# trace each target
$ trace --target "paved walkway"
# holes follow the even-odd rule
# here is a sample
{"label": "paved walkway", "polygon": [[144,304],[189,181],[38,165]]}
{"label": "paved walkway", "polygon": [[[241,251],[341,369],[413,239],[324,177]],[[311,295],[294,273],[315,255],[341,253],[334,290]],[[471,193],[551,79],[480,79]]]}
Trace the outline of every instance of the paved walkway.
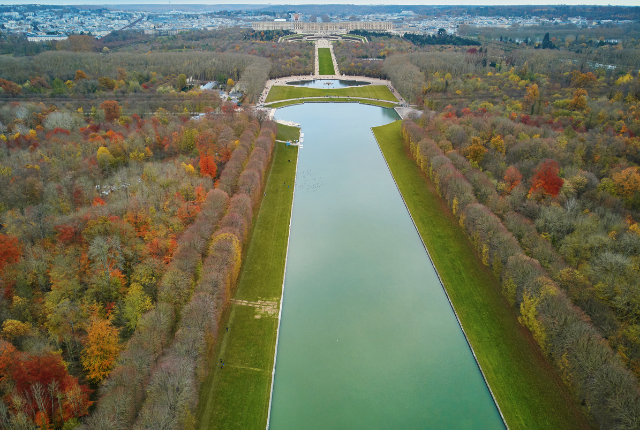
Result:
{"label": "paved walkway", "polygon": [[311,101],[315,99],[320,100],[331,101],[331,99],[349,99],[355,102],[362,101],[360,100],[369,101],[375,101],[387,103],[394,104],[398,105],[398,102],[386,100],[370,98],[349,96],[317,96],[313,97],[305,97],[290,99],[285,99],[267,103],[263,106],[268,107],[273,104],[277,103],[293,101],[299,100],[304,101]]}
{"label": "paved walkway", "polygon": [[[408,107],[409,105],[395,89],[390,81],[376,78],[356,76],[338,75],[302,75],[300,76],[292,76],[275,79],[267,81],[264,89],[259,99],[257,106],[265,106],[267,96],[272,86],[277,85],[286,85],[290,82],[297,81],[307,81],[321,79],[334,79],[332,80],[346,79],[367,82],[372,85],[383,85],[387,86],[398,100],[400,106],[404,106]],[[308,100],[308,97],[303,98]]]}

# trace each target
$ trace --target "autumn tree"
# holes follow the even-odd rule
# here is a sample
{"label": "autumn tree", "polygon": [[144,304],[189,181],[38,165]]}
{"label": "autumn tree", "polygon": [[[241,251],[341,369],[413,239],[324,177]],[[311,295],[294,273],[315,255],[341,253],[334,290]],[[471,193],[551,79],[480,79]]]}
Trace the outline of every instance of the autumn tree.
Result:
{"label": "autumn tree", "polygon": [[234,79],[229,78],[227,81],[227,86],[230,88],[232,88],[235,84],[236,83],[232,80]]}
{"label": "autumn tree", "polygon": [[519,185],[522,179],[522,176],[519,170],[514,166],[510,166],[505,173],[504,180],[507,186],[507,191],[509,192],[513,190],[517,185]]}
{"label": "autumn tree", "polygon": [[502,136],[501,135],[497,135],[491,139],[491,145],[494,150],[499,153],[503,155],[505,155],[505,150],[506,152],[504,141]]}
{"label": "autumn tree", "polygon": [[100,104],[100,108],[104,110],[105,117],[105,121],[111,122],[120,118],[121,110],[119,103],[116,101],[111,100],[107,100]]}
{"label": "autumn tree", "polygon": [[580,88],[575,90],[573,94],[573,98],[569,104],[570,108],[574,110],[584,110],[587,106],[587,99],[586,97],[588,94],[586,90]]}
{"label": "autumn tree", "polygon": [[616,193],[617,194],[625,198],[631,198],[640,188],[640,175],[638,171],[638,167],[630,167],[613,174],[612,178],[615,185]]}
{"label": "autumn tree", "polygon": [[0,78],[0,88],[2,88],[4,94],[7,94],[13,96],[20,94],[22,89],[16,84],[14,82]]}
{"label": "autumn tree", "polygon": [[19,261],[21,254],[21,247],[17,237],[0,234],[0,272],[6,265],[16,263]]}
{"label": "autumn tree", "polygon": [[214,157],[210,155],[206,155],[201,157],[199,162],[200,168],[200,172],[202,176],[207,176],[211,178],[215,178],[217,173],[217,168]]}
{"label": "autumn tree", "polygon": [[539,164],[532,179],[532,184],[529,193],[531,194],[539,190],[543,190],[546,194],[556,197],[564,183],[564,180],[558,176],[560,170],[560,166],[555,160],[547,159]]}
{"label": "autumn tree", "polygon": [[479,137],[472,137],[472,143],[467,149],[467,157],[471,162],[479,163],[482,159],[487,150],[482,143]]}
{"label": "autumn tree", "polygon": [[119,340],[119,334],[117,328],[113,326],[110,317],[102,318],[96,313],[91,317],[87,332],[87,337],[84,343],[85,347],[82,353],[81,360],[83,366],[87,373],[87,378],[94,382],[100,382],[107,376],[116,363],[121,347]]}
{"label": "autumn tree", "polygon": [[92,402],[89,399],[90,390],[85,386],[79,385],[77,379],[68,373],[66,365],[59,354],[53,353],[46,353],[42,354],[20,354],[14,361],[12,368],[11,377],[15,387],[11,395],[14,405],[25,413],[35,418],[38,427],[45,423],[50,423],[56,428],[60,428],[62,424],[72,418],[86,415]]}
{"label": "autumn tree", "polygon": [[526,104],[530,106],[531,105],[537,101],[540,95],[538,85],[534,83],[530,85],[526,88],[526,92],[524,100]]}
{"label": "autumn tree", "polygon": [[77,70],[75,73],[74,81],[88,80],[88,78],[85,72],[81,70]]}

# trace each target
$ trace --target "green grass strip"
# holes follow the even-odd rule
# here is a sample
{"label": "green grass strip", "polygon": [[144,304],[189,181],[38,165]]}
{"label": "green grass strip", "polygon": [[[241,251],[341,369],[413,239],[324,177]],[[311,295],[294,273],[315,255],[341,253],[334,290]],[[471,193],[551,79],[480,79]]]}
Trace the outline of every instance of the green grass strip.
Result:
{"label": "green grass strip", "polygon": [[[267,185],[243,266],[236,297],[232,304],[228,323],[229,331],[221,327],[221,345],[208,377],[201,387],[197,415],[197,429],[265,429],[267,422],[273,365],[288,238],[290,217],[293,198],[293,188],[298,147],[276,142],[274,158]],[[299,138],[299,128],[278,125],[278,141],[290,137]],[[221,358],[226,365],[220,369]]]}
{"label": "green grass strip", "polygon": [[335,97],[356,97],[381,100],[394,102],[398,101],[386,85],[369,85],[331,89],[300,87],[289,85],[279,85],[277,86],[272,86],[266,99],[266,103],[300,98],[334,96]]}
{"label": "green grass strip", "polygon": [[373,100],[353,98],[340,98],[318,99],[298,99],[280,102],[273,103],[266,106],[272,108],[277,108],[291,105],[295,105],[305,103],[335,103],[333,102],[342,103],[358,103],[383,107],[388,108],[392,108],[399,105],[393,103]]}
{"label": "green grass strip", "polygon": [[319,73],[321,75],[335,75],[335,70],[334,68],[330,50],[329,48],[318,48]]}
{"label": "green grass strip", "polygon": [[421,235],[431,255],[491,388],[511,430],[522,429],[589,429],[589,423],[549,362],[545,359],[527,331],[519,323],[514,311],[503,297],[498,283],[490,272],[479,260],[466,236],[444,202],[438,196],[433,185],[416,164],[403,144],[400,120],[389,125],[373,128],[375,136]]}

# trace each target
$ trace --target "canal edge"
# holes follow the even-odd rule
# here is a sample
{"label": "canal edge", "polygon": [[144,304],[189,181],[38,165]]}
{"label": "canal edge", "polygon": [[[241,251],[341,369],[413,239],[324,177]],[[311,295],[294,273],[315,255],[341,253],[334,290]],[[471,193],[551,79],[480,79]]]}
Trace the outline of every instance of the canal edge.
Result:
{"label": "canal edge", "polygon": [[298,152],[296,158],[296,163],[294,177],[295,178],[291,208],[290,212],[289,227],[287,239],[287,250],[285,256],[285,263],[283,277],[282,288],[278,318],[278,323],[274,356],[274,360],[271,378],[271,382],[269,404],[266,428],[266,430],[269,430],[272,405],[273,391],[274,386],[276,365],[277,359],[279,338],[284,294],[284,289],[286,278],[287,263],[290,240],[290,234],[292,214],[295,200],[295,185],[297,182],[297,171],[300,148],[298,146]]}
{"label": "canal edge", "polygon": [[372,134],[393,181],[414,226],[431,264],[438,278],[438,279],[456,319],[458,324],[471,351],[477,366],[490,393],[493,401],[498,411],[506,430],[509,430],[509,427],[494,394],[479,362],[474,349],[470,342],[465,330],[462,325],[460,319],[447,291],[425,243],[415,221],[398,185],[391,169],[389,165],[372,128],[369,128]]}

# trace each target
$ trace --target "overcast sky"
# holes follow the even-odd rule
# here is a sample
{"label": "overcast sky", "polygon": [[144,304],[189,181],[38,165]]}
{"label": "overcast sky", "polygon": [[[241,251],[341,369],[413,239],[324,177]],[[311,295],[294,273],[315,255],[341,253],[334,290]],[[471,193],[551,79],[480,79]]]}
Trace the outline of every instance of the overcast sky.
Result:
{"label": "overcast sky", "polygon": [[[297,0],[294,2],[256,1],[238,0],[224,0],[221,2],[215,2],[203,0],[168,0],[164,1],[152,0],[113,0],[106,3],[97,1],[77,0],[37,0],[37,4],[76,5],[80,5],[87,4],[94,5],[141,4],[214,4],[218,3],[231,4],[289,4],[293,5],[302,4],[325,4],[317,2],[319,0]],[[445,4],[442,0],[438,1],[427,1],[411,2],[406,0],[394,1],[385,0],[381,1],[363,0],[331,0],[331,4],[361,4],[368,5],[389,4],[406,5],[404,4],[421,5],[489,5],[513,5],[519,3],[512,0],[491,0],[490,3],[482,0],[448,0]],[[528,0],[521,4],[534,5],[563,4],[566,5],[609,5],[632,6],[640,6],[639,0],[614,0],[610,2],[605,2],[594,0],[582,0],[574,1],[570,0],[554,1],[534,1]],[[0,4],[26,4],[27,2],[22,1],[0,0]]]}

